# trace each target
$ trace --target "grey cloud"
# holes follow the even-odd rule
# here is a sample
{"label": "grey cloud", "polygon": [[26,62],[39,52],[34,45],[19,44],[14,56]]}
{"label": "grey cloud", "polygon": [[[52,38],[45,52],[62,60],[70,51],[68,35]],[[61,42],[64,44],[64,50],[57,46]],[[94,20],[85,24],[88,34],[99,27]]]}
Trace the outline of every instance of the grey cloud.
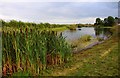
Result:
{"label": "grey cloud", "polygon": [[73,21],[76,19],[86,18],[93,17],[106,17],[110,15],[113,16],[118,16],[117,13],[118,7],[118,3],[116,2],[17,2],[13,3],[0,3],[0,15],[9,16],[13,16],[21,19],[19,20],[22,20],[23,19],[36,21],[40,20],[38,21],[50,20],[57,19],[57,20],[62,18],[63,19],[71,19],[69,20],[73,19]]}

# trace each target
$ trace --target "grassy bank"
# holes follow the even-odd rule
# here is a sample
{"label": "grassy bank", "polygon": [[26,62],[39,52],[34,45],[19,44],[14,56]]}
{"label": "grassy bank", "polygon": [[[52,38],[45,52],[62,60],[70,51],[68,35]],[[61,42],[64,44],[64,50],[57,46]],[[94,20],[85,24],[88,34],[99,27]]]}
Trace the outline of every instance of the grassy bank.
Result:
{"label": "grassy bank", "polygon": [[[72,41],[71,42],[71,43],[74,49],[73,52],[78,52],[83,49],[87,47],[98,42],[98,39],[96,38],[91,37],[93,36],[87,35],[83,35],[85,36],[81,36],[79,39]],[[91,46],[91,47],[92,47],[93,46]]]}
{"label": "grassy bank", "polygon": [[[86,58],[82,60],[80,60],[82,64],[82,66],[75,71],[76,72],[70,73],[67,75],[82,76],[114,76],[118,75],[118,47],[117,43],[111,40],[107,42],[100,45],[96,46],[89,50],[85,51],[87,54],[84,55],[84,52],[83,54]],[[111,46],[110,45],[109,47],[110,43],[112,43]]]}
{"label": "grassy bank", "polygon": [[55,76],[114,76],[118,75],[118,45],[117,41],[113,40],[114,39],[110,39],[101,44],[95,46],[90,49],[81,52],[73,55],[73,59],[72,62],[66,64],[60,67],[59,66],[54,68],[54,69],[51,70],[51,69],[46,72],[49,72],[42,75]]}
{"label": "grassy bank", "polygon": [[69,28],[65,27],[57,27],[55,28],[45,28],[42,30],[47,30],[58,31],[63,31]]}

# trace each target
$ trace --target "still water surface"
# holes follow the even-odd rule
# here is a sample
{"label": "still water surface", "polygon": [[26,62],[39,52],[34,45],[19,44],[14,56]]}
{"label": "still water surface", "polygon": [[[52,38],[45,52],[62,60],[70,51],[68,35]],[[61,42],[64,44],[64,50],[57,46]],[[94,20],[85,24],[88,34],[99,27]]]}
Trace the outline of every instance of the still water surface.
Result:
{"label": "still water surface", "polygon": [[62,32],[63,38],[64,36],[66,40],[72,41],[78,39],[82,36],[88,34],[86,35],[91,35],[93,38],[98,37],[105,39],[109,36],[107,35],[110,34],[109,29],[103,28],[96,29],[93,27],[83,27],[81,28],[76,28],[76,30],[71,30],[73,31],[69,30],[66,30]]}

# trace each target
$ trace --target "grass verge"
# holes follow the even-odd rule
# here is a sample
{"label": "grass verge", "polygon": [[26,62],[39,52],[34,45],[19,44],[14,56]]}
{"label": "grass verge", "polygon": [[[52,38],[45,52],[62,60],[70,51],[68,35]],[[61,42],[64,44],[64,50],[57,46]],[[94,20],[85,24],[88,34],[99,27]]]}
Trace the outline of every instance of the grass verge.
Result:
{"label": "grass verge", "polygon": [[63,66],[59,67],[60,66],[56,67],[48,73],[43,74],[43,75],[47,74],[45,75],[52,76],[118,76],[118,45],[117,41],[116,41],[112,39],[111,39],[109,40],[108,40],[101,44],[95,46],[90,49],[81,52],[73,55],[73,59],[71,63],[67,63],[65,66],[63,63]]}

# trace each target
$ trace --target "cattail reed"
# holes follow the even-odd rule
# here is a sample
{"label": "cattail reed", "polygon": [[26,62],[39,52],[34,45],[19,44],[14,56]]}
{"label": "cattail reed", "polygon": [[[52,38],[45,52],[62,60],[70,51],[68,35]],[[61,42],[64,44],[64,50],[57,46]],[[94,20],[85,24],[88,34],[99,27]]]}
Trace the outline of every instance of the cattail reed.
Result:
{"label": "cattail reed", "polygon": [[68,45],[64,38],[63,38],[61,34],[59,35],[57,35],[57,32],[51,31],[40,31],[33,28],[27,29],[29,28],[25,28],[25,30],[22,29],[24,28],[20,28],[19,31],[21,32],[15,31],[3,31],[3,44],[3,55],[2,53],[3,59],[3,74],[4,76],[8,74],[9,73],[14,74],[14,73],[19,71],[26,72],[24,71],[28,72],[33,75],[38,74],[39,76],[39,73],[46,69],[46,67],[50,65],[54,65],[61,64],[69,60],[69,59],[71,55],[71,49],[70,45]]}

